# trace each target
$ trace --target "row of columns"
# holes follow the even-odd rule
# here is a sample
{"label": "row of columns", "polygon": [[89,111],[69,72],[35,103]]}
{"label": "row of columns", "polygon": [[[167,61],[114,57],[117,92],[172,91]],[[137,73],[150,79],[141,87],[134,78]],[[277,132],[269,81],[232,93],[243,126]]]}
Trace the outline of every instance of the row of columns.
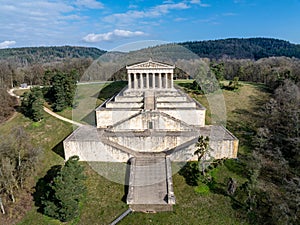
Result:
{"label": "row of columns", "polygon": [[168,89],[173,88],[173,73],[131,73],[129,74],[128,75],[128,89],[144,89],[144,88],[148,89],[152,88],[153,89],[157,88],[160,89]]}

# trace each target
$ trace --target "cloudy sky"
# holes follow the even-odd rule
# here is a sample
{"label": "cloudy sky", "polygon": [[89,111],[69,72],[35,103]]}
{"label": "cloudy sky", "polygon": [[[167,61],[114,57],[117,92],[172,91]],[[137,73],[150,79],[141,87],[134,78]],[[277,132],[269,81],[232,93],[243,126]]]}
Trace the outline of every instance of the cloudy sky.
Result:
{"label": "cloudy sky", "polygon": [[296,43],[300,43],[300,0],[180,0],[169,0],[165,1],[149,0],[114,1],[100,0],[14,0],[0,0],[0,48],[32,46],[56,46],[63,45],[92,46],[102,49],[109,50],[123,44],[146,40],[159,40],[169,42],[181,42],[191,40],[204,40],[234,37],[272,37],[286,40]]}

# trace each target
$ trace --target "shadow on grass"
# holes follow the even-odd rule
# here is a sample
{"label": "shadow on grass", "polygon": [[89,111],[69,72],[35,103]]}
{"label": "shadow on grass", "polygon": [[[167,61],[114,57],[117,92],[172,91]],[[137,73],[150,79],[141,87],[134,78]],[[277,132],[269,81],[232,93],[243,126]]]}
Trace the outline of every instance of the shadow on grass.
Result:
{"label": "shadow on grass", "polygon": [[131,165],[130,162],[131,161],[127,162],[126,166],[125,181],[124,190],[124,194],[121,200],[125,203],[127,203],[127,197],[129,189],[129,185],[130,173],[130,169]]}
{"label": "shadow on grass", "polygon": [[[91,97],[100,99],[101,100],[104,102],[107,99],[120,92],[127,84],[127,82],[125,81],[114,81],[116,82],[106,84],[99,92],[92,96]],[[90,125],[95,126],[96,124],[96,114],[94,110],[93,109],[90,113],[85,116],[82,120],[83,121]]]}
{"label": "shadow on grass", "polygon": [[178,82],[177,85],[184,88],[191,89],[192,91],[193,87],[193,83],[182,82]]}
{"label": "shadow on grass", "polygon": [[116,81],[111,83],[110,83],[106,85],[101,89],[99,93],[96,94],[99,96],[92,96],[94,97],[103,100],[103,101],[109,98],[118,93],[127,85],[127,81]]}
{"label": "shadow on grass", "polygon": [[23,114],[23,111],[21,106],[19,105],[17,105],[13,107],[15,110],[15,111]]}
{"label": "shadow on grass", "polygon": [[248,84],[252,85],[258,90],[262,92],[269,93],[271,93],[273,89],[272,88],[267,86],[266,84],[253,82],[245,82]]}
{"label": "shadow on grass", "polygon": [[189,186],[193,186],[195,187],[201,185],[201,184],[206,185],[211,193],[227,196],[227,184],[226,184],[222,182],[218,182],[216,179],[212,174],[212,170],[206,170],[206,174],[204,175],[203,176],[199,170],[198,163],[196,162],[188,162],[179,172],[180,175],[184,177],[186,182]]}
{"label": "shadow on grass", "polygon": [[242,177],[248,178],[247,177],[249,176],[248,173],[246,165],[244,162],[234,159],[228,159],[224,161],[224,164],[228,170]]}
{"label": "shadow on grass", "polygon": [[96,114],[94,110],[92,111],[83,118],[82,121],[83,121],[90,125],[95,126],[96,126]]}
{"label": "shadow on grass", "polygon": [[234,196],[228,195],[226,195],[230,198],[231,202],[231,205],[234,210],[236,210],[243,209],[245,206],[246,205],[237,200]]}
{"label": "shadow on grass", "polygon": [[63,145],[63,141],[59,142],[56,146],[52,148],[52,151],[59,155],[60,156],[64,159],[65,159],[64,149]]}
{"label": "shadow on grass", "polygon": [[213,177],[212,180],[207,183],[208,188],[209,186],[210,192],[211,192],[215,194],[218,194],[226,196],[227,194],[225,190],[226,186],[227,185],[222,184],[224,183],[216,182],[216,181]]}
{"label": "shadow on grass", "polygon": [[180,82],[175,85],[177,85],[183,89],[185,90],[183,91],[190,92],[196,94],[203,94],[203,91],[200,90],[200,88],[199,86],[197,90],[197,88],[192,81],[192,83],[181,82],[183,83]]}
{"label": "shadow on grass", "polygon": [[51,197],[53,193],[51,195],[51,189],[49,186],[53,181],[54,177],[56,177],[61,168],[61,165],[57,165],[53,166],[48,170],[46,175],[44,177],[40,178],[36,184],[34,193],[32,194],[34,202],[36,207],[38,207],[38,212],[43,213],[44,211],[44,207],[43,200],[49,200]]}
{"label": "shadow on grass", "polygon": [[182,168],[179,172],[179,176],[180,175],[184,177],[187,184],[191,186],[197,186],[198,184],[198,180],[200,176],[200,172],[198,166],[199,165],[195,162],[187,162]]}

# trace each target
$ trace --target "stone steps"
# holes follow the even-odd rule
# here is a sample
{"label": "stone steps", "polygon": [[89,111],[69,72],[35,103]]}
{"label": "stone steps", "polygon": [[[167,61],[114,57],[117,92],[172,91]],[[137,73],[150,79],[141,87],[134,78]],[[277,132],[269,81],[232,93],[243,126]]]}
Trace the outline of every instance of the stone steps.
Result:
{"label": "stone steps", "polygon": [[173,211],[173,205],[167,204],[150,204],[152,205],[146,204],[133,204],[128,206],[132,209],[132,211],[148,213],[153,213],[167,211]]}
{"label": "stone steps", "polygon": [[168,158],[166,158],[164,154],[146,154],[145,153],[146,157],[142,157],[140,156],[132,159],[131,163],[129,183],[129,190],[127,198],[127,202],[130,206],[133,211],[148,212],[168,211],[172,211],[172,205],[175,204],[175,199],[173,189],[171,166]]}

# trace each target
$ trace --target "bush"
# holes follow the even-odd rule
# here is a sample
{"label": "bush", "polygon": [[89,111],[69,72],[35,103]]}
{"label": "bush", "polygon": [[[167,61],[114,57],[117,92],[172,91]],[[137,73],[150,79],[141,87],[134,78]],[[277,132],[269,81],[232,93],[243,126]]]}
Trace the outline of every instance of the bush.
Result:
{"label": "bush", "polygon": [[210,188],[205,184],[201,183],[196,187],[194,188],[195,192],[203,195],[206,195],[210,193]]}

